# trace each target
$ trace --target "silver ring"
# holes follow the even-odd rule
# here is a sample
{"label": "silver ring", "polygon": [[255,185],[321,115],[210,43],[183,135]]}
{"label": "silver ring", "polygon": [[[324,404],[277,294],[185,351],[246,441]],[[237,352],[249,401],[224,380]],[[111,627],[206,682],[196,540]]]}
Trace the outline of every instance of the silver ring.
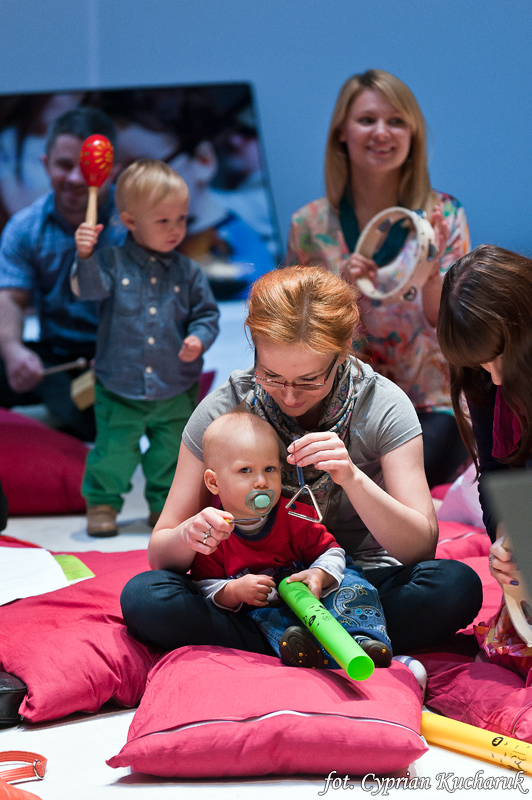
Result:
{"label": "silver ring", "polygon": [[203,543],[205,546],[208,539],[209,537],[210,539],[210,533],[212,529],[212,524],[204,534]]}

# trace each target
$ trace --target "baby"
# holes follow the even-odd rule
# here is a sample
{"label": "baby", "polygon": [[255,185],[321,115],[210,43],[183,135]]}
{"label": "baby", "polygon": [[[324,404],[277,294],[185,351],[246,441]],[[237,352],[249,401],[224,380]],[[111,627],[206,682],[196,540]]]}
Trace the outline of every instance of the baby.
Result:
{"label": "baby", "polygon": [[[278,600],[276,588],[278,581],[290,574],[287,581],[302,581],[348,631],[379,667],[389,667],[392,655],[378,593],[357,568],[346,566],[345,553],[322,524],[293,517],[285,507],[290,500],[281,497],[282,486],[279,441],[274,429],[259,416],[239,409],[216,418],[206,430],[203,439],[206,486],[213,495],[218,495],[228,520],[235,521],[234,532],[209,555],[197,554],[192,565],[192,576],[204,594],[218,606],[239,613],[249,613],[265,634],[274,650],[286,665],[324,668],[337,665],[286,605]],[[309,506],[297,503],[295,510],[308,516],[314,510]]]}

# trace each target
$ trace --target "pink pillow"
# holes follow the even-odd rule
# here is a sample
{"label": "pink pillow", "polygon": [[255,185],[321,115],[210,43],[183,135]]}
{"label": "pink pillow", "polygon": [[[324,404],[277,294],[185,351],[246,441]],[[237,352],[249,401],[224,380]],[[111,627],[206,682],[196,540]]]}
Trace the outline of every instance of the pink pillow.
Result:
{"label": "pink pillow", "polygon": [[470,525],[466,525],[458,522],[444,521],[439,520],[439,538],[436,553],[436,558],[446,558],[460,560],[471,557],[482,556],[488,559],[491,542],[485,530]]}
{"label": "pink pillow", "polygon": [[525,688],[525,680],[512,671],[496,664],[478,662],[464,655],[444,653],[417,654],[416,656],[426,667],[429,677],[426,704],[429,708],[451,718],[488,730],[532,743],[532,687]]}
{"label": "pink pillow", "polygon": [[443,500],[445,496],[450,488],[452,484],[448,483],[449,484],[442,484],[435,486],[430,490],[431,496],[435,499]]}
{"label": "pink pillow", "polygon": [[366,682],[354,682],[341,671],[298,669],[283,666],[278,658],[218,647],[190,646],[164,655],[150,672],[146,691],[129,729],[128,741],[117,755],[106,762],[112,767],[131,767],[136,771],[170,777],[214,777],[309,773],[326,775],[334,769],[340,774],[388,773],[403,769],[422,755],[428,748],[420,735],[421,691],[413,674],[403,664],[394,662],[390,668],[377,670]]}
{"label": "pink pillow", "polygon": [[85,511],[85,502],[80,492],[87,452],[86,446],[74,437],[54,430],[33,419],[5,409],[0,409],[0,480],[8,500],[9,516],[24,515],[72,513]]}
{"label": "pink pillow", "polygon": [[27,720],[33,722],[56,719],[77,711],[94,712],[110,699],[126,707],[136,706],[145,688],[148,671],[160,655],[129,636],[121,615],[119,597],[124,584],[134,575],[148,568],[145,550],[119,553],[75,553],[95,573],[96,577],[44,595],[20,600],[0,608],[0,669],[16,675],[27,685],[28,691],[18,711]]}

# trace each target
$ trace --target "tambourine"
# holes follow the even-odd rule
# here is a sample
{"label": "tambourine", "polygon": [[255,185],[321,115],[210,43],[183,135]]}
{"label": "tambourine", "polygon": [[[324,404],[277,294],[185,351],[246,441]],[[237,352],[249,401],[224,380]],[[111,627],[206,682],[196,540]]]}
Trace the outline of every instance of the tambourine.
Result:
{"label": "tambourine", "polygon": [[397,222],[408,231],[405,242],[398,254],[388,263],[378,268],[374,283],[367,277],[358,279],[356,283],[362,293],[371,299],[375,305],[395,303],[414,300],[434,268],[433,262],[437,254],[436,237],[434,230],[423,210],[411,210],[400,207],[391,207],[375,215],[364,228],[357,242],[355,252],[372,260],[384,243],[392,226]]}

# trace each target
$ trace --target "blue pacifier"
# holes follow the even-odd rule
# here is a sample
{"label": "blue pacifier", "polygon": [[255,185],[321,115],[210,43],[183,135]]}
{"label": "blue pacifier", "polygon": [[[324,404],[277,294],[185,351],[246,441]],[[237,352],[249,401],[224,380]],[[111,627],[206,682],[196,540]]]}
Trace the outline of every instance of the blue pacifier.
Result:
{"label": "blue pacifier", "polygon": [[260,517],[267,515],[273,506],[275,499],[275,492],[271,490],[264,490],[260,491],[253,491],[248,494],[245,499],[245,505]]}

